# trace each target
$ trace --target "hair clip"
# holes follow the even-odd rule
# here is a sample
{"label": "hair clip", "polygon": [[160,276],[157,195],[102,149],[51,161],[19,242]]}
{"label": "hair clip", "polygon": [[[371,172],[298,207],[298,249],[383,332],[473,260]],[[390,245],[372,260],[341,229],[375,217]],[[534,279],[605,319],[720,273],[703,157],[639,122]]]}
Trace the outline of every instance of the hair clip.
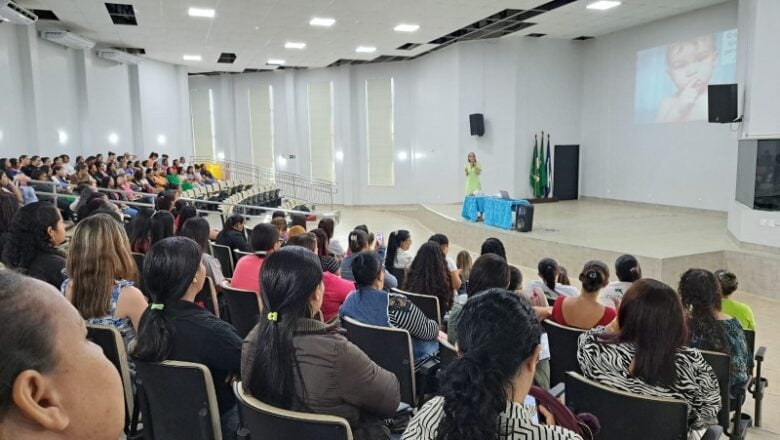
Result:
{"label": "hair clip", "polygon": [[164,308],[164,304],[158,303],[152,303],[150,307],[152,311],[153,310],[163,310]]}
{"label": "hair clip", "polygon": [[270,321],[277,322],[278,320],[278,313],[276,312],[269,312],[267,315],[267,319]]}

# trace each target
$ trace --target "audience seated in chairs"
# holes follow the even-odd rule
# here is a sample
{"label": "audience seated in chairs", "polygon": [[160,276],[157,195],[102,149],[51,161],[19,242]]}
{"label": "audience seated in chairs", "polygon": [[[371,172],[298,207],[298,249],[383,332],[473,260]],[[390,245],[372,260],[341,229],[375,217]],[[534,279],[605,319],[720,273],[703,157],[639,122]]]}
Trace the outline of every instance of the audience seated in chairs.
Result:
{"label": "audience seated in chairs", "polygon": [[272,253],[262,267],[262,295],[265,302],[264,313],[255,329],[247,336],[242,358],[242,379],[246,391],[265,403],[284,409],[333,415],[348,419],[355,440],[388,439],[389,433],[382,420],[395,414],[400,402],[399,383],[395,376],[379,367],[339,332],[335,326],[326,324],[317,319],[323,298],[322,269],[317,256],[309,250],[296,246],[290,246]]}
{"label": "audience seated in chairs", "polygon": [[690,269],[682,275],[678,289],[683,304],[688,311],[688,324],[691,347],[728,354],[731,362],[730,391],[731,397],[735,399],[743,399],[745,386],[749,380],[753,365],[753,356],[748,350],[742,326],[737,319],[720,311],[721,307],[721,287],[715,275],[708,271],[701,269]]}
{"label": "audience seated in chairs", "polygon": [[617,319],[607,327],[599,327],[584,334],[579,338],[578,361],[584,376],[610,387],[646,396],[669,397],[682,400],[688,404],[689,428],[702,432],[709,425],[717,424],[717,415],[722,403],[716,375],[697,349],[687,347],[687,327],[682,305],[678,296],[672,288],[660,282],[650,279],[643,279],[634,283],[624,295]]}
{"label": "audience seated in chairs", "polygon": [[375,252],[360,252],[352,261],[352,270],[358,289],[347,297],[339,312],[340,316],[348,316],[363,323],[377,326],[401,328],[408,331],[412,339],[415,362],[418,366],[438,352],[438,321],[426,317],[414,304],[401,294],[387,292],[380,290],[384,284],[384,271],[378,256]]}
{"label": "audience seated in chairs", "polygon": [[625,255],[619,256],[615,262],[615,270],[618,281],[611,282],[602,290],[598,298],[599,302],[605,306],[614,308],[616,311],[619,310],[620,303],[624,295],[634,282],[642,278],[642,273],[641,268],[637,260],[633,255]]}
{"label": "audience seated in chairs", "polygon": [[127,236],[122,226],[112,218],[106,215],[95,215],[81,221],[77,226],[72,239],[66,267],[69,278],[63,282],[61,290],[88,323],[114,326],[119,331],[127,348],[136,335],[141,316],[147,306],[147,302],[140,290],[133,286],[133,282],[138,280],[138,271],[131,253]]}
{"label": "audience seated in chairs", "polygon": [[730,297],[738,289],[738,281],[736,275],[732,272],[725,270],[717,270],[714,274],[718,280],[721,286],[722,295],[721,306],[721,311],[726,314],[732,316],[737,319],[745,330],[756,330],[756,321],[752,309],[746,304],[734,300]]}
{"label": "audience seated in chairs", "polygon": [[273,251],[279,249],[280,243],[279,229],[271,223],[261,223],[256,225],[252,230],[251,239],[251,246],[254,254],[243,257],[236,264],[231,282],[231,287],[239,289],[248,290],[260,293],[261,286],[260,279],[263,262]]}
{"label": "audience seated in chairs", "polygon": [[[461,356],[452,361],[440,376],[440,395],[427,402],[406,428],[402,438],[406,440],[464,439],[559,439],[582,440],[581,435],[559,426],[553,426],[552,414],[540,405],[539,423],[532,419],[537,415],[535,408],[523,405],[531,387],[540,350],[541,329],[534,312],[520,297],[502,289],[491,289],[470,299],[464,307],[458,330],[459,336],[458,346]],[[505,427],[512,427],[508,432]]]}
{"label": "audience seated in chairs", "polygon": [[599,291],[608,284],[609,274],[608,267],[601,261],[589,261],[584,266],[579,278],[582,284],[583,290],[579,296],[571,297],[560,296],[555,299],[552,312],[552,320],[562,325],[582,329],[590,329],[600,325],[607,325],[613,321],[616,315],[615,309],[611,307],[606,307],[598,302]]}
{"label": "audience seated in chairs", "polygon": [[190,239],[182,237],[171,237],[154,244],[145,256],[143,271],[144,284],[153,302],[142,315],[135,348],[131,354],[136,359],[146,362],[160,362],[166,360],[174,360],[199,363],[208,367],[213,378],[221,420],[223,439],[236,439],[238,416],[235,399],[229,382],[240,372],[242,342],[231,325],[193,303],[196,296],[201,290],[206,279],[206,271],[201,258],[202,251],[199,245]]}
{"label": "audience seated in chairs", "polygon": [[[179,236],[190,238],[198,244],[202,253],[202,262],[206,268],[207,276],[213,280],[218,293],[225,281],[220,262],[214,257],[208,253],[209,249],[209,237],[211,229],[207,220],[201,217],[191,217],[185,221],[179,231]],[[191,207],[184,207],[186,209]]]}
{"label": "audience seated in chairs", "polygon": [[88,340],[84,323],[76,310],[51,285],[5,270],[0,270],[0,339],[0,357],[4,366],[0,370],[0,437],[7,439],[26,439],[30,438],[116,440],[122,434],[125,418],[122,383],[116,369],[104,355],[102,349]]}
{"label": "audience seated in chairs", "polygon": [[454,295],[450,271],[448,269],[445,255],[439,243],[432,241],[428,241],[419,248],[406,276],[403,289],[409,292],[434,296],[439,299],[441,319],[449,312],[453,302]]}
{"label": "audience seated in chairs", "polygon": [[226,246],[233,250],[237,250],[245,252],[251,252],[251,250],[244,230],[245,226],[245,218],[239,214],[231,214],[225,221],[224,226],[217,236],[216,240],[216,244]]}
{"label": "audience seated in chairs", "polygon": [[7,268],[14,269],[21,273],[47,282],[59,290],[66,276],[61,272],[65,267],[65,256],[56,248],[66,240],[66,234],[65,225],[58,209],[49,202],[34,202],[19,209],[12,221],[3,239],[2,262]]}
{"label": "audience seated in chairs", "polygon": [[[339,309],[351,292],[355,290],[355,286],[354,282],[343,279],[339,276],[323,269],[323,281],[324,291],[321,311],[325,322],[329,322],[338,316]],[[300,246],[308,249],[316,253],[318,243],[313,233],[296,235],[284,245],[287,246]]]}
{"label": "audience seated in chairs", "polygon": [[[348,235],[348,245],[349,253],[342,262],[341,267],[341,277],[346,280],[354,281],[354,277],[352,273],[351,262],[358,253],[371,250],[370,237],[364,230],[355,229]],[[385,267],[384,272],[384,290],[390,290],[399,286],[396,279]]]}
{"label": "audience seated in chairs", "polygon": [[578,290],[573,287],[559,283],[558,278],[560,274],[560,268],[557,262],[551,258],[544,258],[538,262],[538,274],[541,280],[531,280],[524,290],[523,296],[536,306],[546,306],[560,296],[573,297],[579,295]]}

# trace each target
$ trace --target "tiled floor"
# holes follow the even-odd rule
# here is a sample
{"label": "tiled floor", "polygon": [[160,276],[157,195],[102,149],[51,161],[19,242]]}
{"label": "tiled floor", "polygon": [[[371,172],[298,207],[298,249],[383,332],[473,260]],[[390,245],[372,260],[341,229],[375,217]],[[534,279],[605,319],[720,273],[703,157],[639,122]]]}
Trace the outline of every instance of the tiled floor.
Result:
{"label": "tiled floor", "polygon": [[[587,203],[567,205],[562,217],[548,215],[554,207],[550,205],[537,205],[535,230],[532,234],[549,239],[552,233],[559,240],[569,240],[582,246],[598,245],[619,252],[633,252],[645,255],[649,253],[663,257],[686,254],[692,249],[701,252],[706,252],[716,246],[735,246],[730,237],[724,233],[725,217],[717,214],[701,213],[670,213],[650,207],[638,210],[613,203],[608,213]],[[767,359],[764,364],[764,375],[770,382],[763,404],[763,425],[761,429],[751,428],[746,438],[780,440],[780,320],[776,320],[780,313],[780,301],[744,292],[737,292],[735,298],[749,304],[755,312],[758,325],[757,344],[767,346]],[[355,225],[366,224],[372,232],[381,232],[387,237],[394,229],[406,229],[410,231],[413,239],[413,251],[436,231],[447,234],[446,230],[434,231],[413,217],[414,207],[361,208],[339,207],[342,215],[334,237],[345,244],[347,234]],[[451,217],[459,219],[460,207],[455,205],[434,206]],[[451,242],[449,254],[454,257],[463,248],[458,242],[458,237],[448,234]],[[573,222],[565,220],[567,215],[577,215],[588,219],[577,223],[574,230],[563,230]],[[652,238],[663,230],[665,236],[669,229],[675,229],[679,232],[667,237],[661,242]],[[520,266],[527,280],[535,276],[535,268]],[[614,236],[633,236],[624,247]],[[603,225],[605,221],[610,222],[611,232],[604,233],[603,229],[593,225]],[[751,398],[744,407],[748,414],[753,414],[753,402]],[[624,229],[620,235],[613,229],[621,225]],[[468,249],[476,256],[479,250],[475,248]]]}

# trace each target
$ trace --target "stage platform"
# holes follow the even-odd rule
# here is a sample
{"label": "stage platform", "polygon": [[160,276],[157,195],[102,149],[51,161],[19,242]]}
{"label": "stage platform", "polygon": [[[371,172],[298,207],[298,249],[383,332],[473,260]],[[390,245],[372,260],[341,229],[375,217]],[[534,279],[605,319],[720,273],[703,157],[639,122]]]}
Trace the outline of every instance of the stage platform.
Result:
{"label": "stage platform", "polygon": [[622,253],[634,254],[640,261],[644,274],[675,286],[682,272],[691,267],[699,267],[713,270],[725,267],[740,275],[740,288],[769,298],[780,299],[780,249],[757,246],[738,242],[728,231],[726,213],[595,199],[578,200],[535,205],[533,232],[524,233],[492,227],[481,223],[472,223],[460,218],[461,204],[375,207],[377,209],[417,220],[428,229],[446,234],[457,247],[475,251],[486,238],[493,236],[500,238],[505,243],[510,263],[534,269],[538,261],[547,256],[553,256],[573,274],[588,260],[599,259],[611,264]]}

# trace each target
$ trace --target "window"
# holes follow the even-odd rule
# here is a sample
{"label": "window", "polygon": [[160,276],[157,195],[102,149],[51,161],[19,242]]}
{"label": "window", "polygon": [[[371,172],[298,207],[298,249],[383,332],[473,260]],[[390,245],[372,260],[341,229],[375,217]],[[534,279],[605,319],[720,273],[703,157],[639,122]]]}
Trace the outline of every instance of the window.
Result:
{"label": "window", "polygon": [[366,81],[366,123],[368,158],[368,184],[380,186],[394,186],[394,119],[393,115],[394,99],[394,89],[393,78],[388,79],[374,79]]}
{"label": "window", "polygon": [[215,146],[213,112],[213,95],[211,89],[197,89],[191,91],[190,96],[194,149],[194,155],[201,160],[206,159],[213,160],[215,156]]}
{"label": "window", "polygon": [[273,90],[271,85],[267,87],[261,87],[249,89],[250,137],[252,148],[252,163],[257,167],[274,170],[275,164],[273,122]]}
{"label": "window", "polygon": [[334,139],[333,104],[332,95],[333,91],[332,82],[308,83],[308,107],[311,174],[312,178],[325,180],[331,182],[335,182]]}

